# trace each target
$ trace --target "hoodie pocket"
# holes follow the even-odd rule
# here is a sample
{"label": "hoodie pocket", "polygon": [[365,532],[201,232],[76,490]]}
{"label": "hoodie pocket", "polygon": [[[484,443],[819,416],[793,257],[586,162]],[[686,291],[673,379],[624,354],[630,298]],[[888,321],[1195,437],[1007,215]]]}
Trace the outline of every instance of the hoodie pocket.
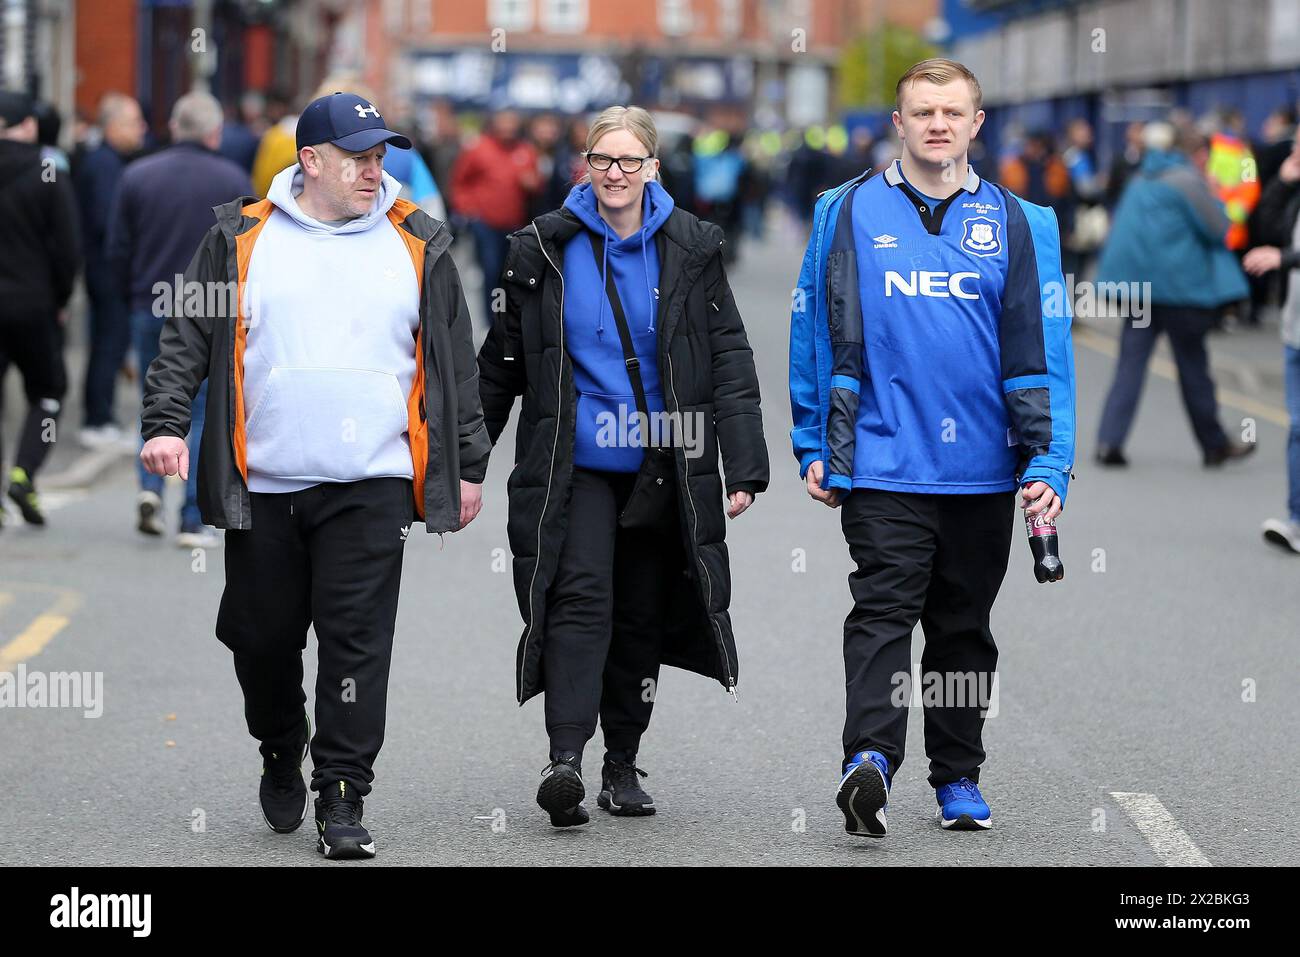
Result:
{"label": "hoodie pocket", "polygon": [[406,398],[395,375],[385,372],[351,369],[274,367],[246,427],[248,468],[275,477],[323,481],[352,481],[371,476],[412,474],[412,463],[406,434],[409,427]]}

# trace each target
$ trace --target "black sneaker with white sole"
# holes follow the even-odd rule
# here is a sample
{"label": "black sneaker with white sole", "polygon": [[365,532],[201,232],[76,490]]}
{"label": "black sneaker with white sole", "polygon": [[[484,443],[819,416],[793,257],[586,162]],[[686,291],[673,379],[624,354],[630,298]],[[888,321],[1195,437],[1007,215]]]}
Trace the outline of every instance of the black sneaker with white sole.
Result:
{"label": "black sneaker with white sole", "polygon": [[302,773],[302,765],[307,756],[311,733],[310,719],[304,714],[303,736],[300,743],[296,741],[286,751],[273,751],[263,757],[263,768],[259,786],[259,799],[265,823],[275,833],[290,833],[298,829],[306,818],[309,794]]}
{"label": "black sneaker with white sole", "polygon": [[352,785],[345,781],[337,781],[325,787],[315,800],[315,813],[318,835],[317,850],[330,860],[351,859],[369,859],[376,856],[375,842],[362,823],[363,801]]}
{"label": "black sneaker with white sole", "polygon": [[542,779],[536,798],[538,805],[550,815],[552,825],[559,828],[583,825],[590,821],[589,813],[582,802],[586,794],[581,775],[581,757],[575,752],[560,752],[541,773]]}
{"label": "black sneaker with white sole", "polygon": [[602,788],[597,800],[599,806],[615,816],[647,816],[656,814],[654,799],[641,787],[639,778],[649,777],[647,773],[635,766],[635,755],[627,760],[618,756],[607,755],[602,770]]}

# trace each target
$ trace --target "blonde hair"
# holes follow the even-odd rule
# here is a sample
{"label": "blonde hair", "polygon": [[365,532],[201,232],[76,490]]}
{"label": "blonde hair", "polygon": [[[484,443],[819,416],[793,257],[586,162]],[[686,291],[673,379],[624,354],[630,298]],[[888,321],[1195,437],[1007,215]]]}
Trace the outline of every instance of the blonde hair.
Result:
{"label": "blonde hair", "polygon": [[[645,148],[649,157],[656,157],[658,146],[658,132],[652,117],[645,109],[635,106],[611,106],[602,111],[592,123],[588,131],[585,148],[585,152],[590,152],[598,141],[608,133],[619,130],[626,130],[636,137]],[[590,171],[586,170],[581,178],[585,182],[590,180]]]}
{"label": "blonde hair", "polygon": [[976,112],[982,108],[982,90],[976,77],[967,67],[956,61],[945,58],[929,58],[912,65],[900,78],[896,86],[896,109],[901,110],[901,101],[904,88],[919,80],[927,81],[936,85],[944,85],[957,79],[964,79],[969,83]]}

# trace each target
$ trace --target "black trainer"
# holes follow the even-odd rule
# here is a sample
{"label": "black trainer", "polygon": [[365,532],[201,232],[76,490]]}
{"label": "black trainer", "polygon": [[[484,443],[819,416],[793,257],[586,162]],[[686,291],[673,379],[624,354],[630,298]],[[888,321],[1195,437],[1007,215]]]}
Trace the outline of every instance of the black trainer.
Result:
{"label": "black trainer", "polygon": [[1244,458],[1254,453],[1257,447],[1254,443],[1238,443],[1230,441],[1220,448],[1203,452],[1203,463],[1205,467],[1218,467],[1228,461]]}
{"label": "black trainer", "polygon": [[648,777],[648,773],[636,767],[634,754],[627,760],[607,754],[602,769],[602,789],[597,800],[598,805],[615,816],[648,816],[657,813],[653,799],[640,785],[639,778]]}
{"label": "black trainer", "polygon": [[1104,466],[1115,467],[1125,467],[1129,464],[1127,459],[1120,448],[1106,446],[1102,446],[1097,449],[1095,458],[1098,463]]}
{"label": "black trainer", "polygon": [[318,832],[317,850],[328,859],[369,859],[376,855],[375,843],[367,830],[362,826],[363,802],[352,785],[345,781],[330,783],[315,800],[315,815]]}
{"label": "black trainer", "polygon": [[308,803],[308,790],[302,774],[302,765],[306,758],[311,736],[310,718],[304,714],[304,736],[299,744],[295,741],[290,751],[272,752],[263,758],[263,768],[259,788],[259,798],[264,820],[271,830],[278,833],[290,833],[297,830],[305,820]]}
{"label": "black trainer", "polygon": [[10,479],[7,495],[17,506],[24,521],[30,525],[44,526],[46,523],[33,482],[25,470],[15,466],[10,471]]}
{"label": "black trainer", "polygon": [[539,806],[549,813],[552,825],[556,827],[567,827],[583,825],[589,822],[589,814],[582,802],[586,794],[581,775],[581,757],[575,752],[561,752],[542,772],[542,780],[539,786],[536,799]]}

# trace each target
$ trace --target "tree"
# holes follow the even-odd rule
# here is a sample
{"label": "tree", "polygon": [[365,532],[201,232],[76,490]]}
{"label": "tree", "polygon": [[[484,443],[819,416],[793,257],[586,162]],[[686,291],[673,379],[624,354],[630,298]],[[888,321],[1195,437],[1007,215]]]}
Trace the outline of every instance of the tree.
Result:
{"label": "tree", "polygon": [[915,62],[938,55],[938,49],[911,29],[891,24],[886,24],[845,46],[842,51],[837,78],[839,104],[841,109],[856,107],[882,108],[893,104],[897,79]]}

